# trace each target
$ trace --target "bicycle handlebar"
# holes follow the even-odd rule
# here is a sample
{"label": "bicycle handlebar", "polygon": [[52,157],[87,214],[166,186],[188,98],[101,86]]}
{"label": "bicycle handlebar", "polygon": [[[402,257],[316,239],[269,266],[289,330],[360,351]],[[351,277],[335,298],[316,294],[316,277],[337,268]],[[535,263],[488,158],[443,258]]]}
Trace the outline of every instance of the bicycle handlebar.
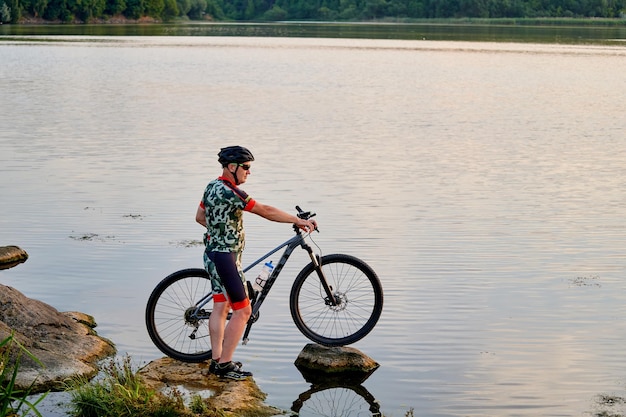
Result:
{"label": "bicycle handlebar", "polygon": [[295,207],[298,212],[297,217],[307,220],[315,216],[316,216],[316,214],[309,211],[306,212],[302,210],[299,206],[297,206]]}
{"label": "bicycle handlebar", "polygon": [[[298,212],[297,217],[306,220],[308,220],[313,217],[316,216],[316,213],[312,213],[309,211],[304,211],[298,206],[295,207]],[[319,231],[317,227],[315,227],[315,229],[319,234]]]}

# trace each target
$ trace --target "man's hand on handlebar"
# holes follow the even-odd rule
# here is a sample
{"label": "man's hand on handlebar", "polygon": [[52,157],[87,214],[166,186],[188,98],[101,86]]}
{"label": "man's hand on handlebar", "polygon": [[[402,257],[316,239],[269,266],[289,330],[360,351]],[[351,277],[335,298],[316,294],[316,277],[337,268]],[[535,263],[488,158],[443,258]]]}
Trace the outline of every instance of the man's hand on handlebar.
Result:
{"label": "man's hand on handlebar", "polygon": [[315,230],[317,230],[317,224],[315,220],[308,220],[300,218],[298,218],[298,221],[299,222],[295,223],[297,227],[304,231],[304,232],[311,233]]}
{"label": "man's hand on handlebar", "polygon": [[315,220],[309,220],[317,214],[309,212],[304,212],[299,206],[295,206],[298,213],[297,216],[299,220],[295,225],[305,232],[312,233],[314,230],[320,232],[317,228],[317,224]]}

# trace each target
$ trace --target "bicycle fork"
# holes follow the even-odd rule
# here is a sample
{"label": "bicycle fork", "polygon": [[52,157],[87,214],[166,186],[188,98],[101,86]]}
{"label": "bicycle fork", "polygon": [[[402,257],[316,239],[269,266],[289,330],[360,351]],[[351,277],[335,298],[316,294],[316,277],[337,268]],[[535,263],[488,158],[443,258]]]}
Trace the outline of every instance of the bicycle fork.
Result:
{"label": "bicycle fork", "polygon": [[324,290],[326,297],[325,301],[327,306],[337,306],[338,304],[337,300],[334,295],[332,287],[328,283],[325,276],[321,266],[321,258],[313,252],[312,248],[307,244],[303,242],[302,246],[308,253],[314,266],[316,272],[320,280],[321,285]]}

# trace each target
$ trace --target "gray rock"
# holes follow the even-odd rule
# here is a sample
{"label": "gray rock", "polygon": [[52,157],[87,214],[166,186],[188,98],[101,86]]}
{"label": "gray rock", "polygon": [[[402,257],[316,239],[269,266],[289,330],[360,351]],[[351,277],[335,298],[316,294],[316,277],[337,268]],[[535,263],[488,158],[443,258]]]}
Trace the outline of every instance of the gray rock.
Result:
{"label": "gray rock", "polygon": [[17,382],[18,387],[23,388],[30,386],[34,381],[34,392],[63,389],[64,380],[74,377],[82,377],[91,378],[99,371],[94,362],[115,354],[115,348],[112,342],[98,336],[93,329],[96,325],[92,317],[81,313],[71,312],[62,313],[46,303],[28,298],[14,288],[0,285],[0,340],[4,340],[12,334],[26,349],[42,363],[43,367],[27,355],[22,355]]}
{"label": "gray rock", "polygon": [[379,364],[367,355],[355,348],[349,347],[329,347],[316,344],[307,344],[300,353],[295,363],[299,368],[301,367],[316,371],[327,373],[358,372],[363,372],[368,373],[379,367]]}
{"label": "gray rock", "polygon": [[367,379],[380,365],[370,357],[354,347],[329,347],[316,344],[307,344],[300,353],[295,361],[295,365],[307,381],[313,383],[329,382],[335,379],[344,383],[359,383]]}

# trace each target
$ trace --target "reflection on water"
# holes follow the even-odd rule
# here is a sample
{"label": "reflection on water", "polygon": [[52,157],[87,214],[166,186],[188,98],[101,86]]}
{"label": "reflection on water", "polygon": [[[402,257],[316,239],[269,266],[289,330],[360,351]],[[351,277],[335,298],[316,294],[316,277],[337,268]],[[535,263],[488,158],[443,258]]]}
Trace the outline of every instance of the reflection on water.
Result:
{"label": "reflection on water", "polygon": [[313,417],[317,416],[328,417],[343,417],[352,416],[359,417],[380,416],[380,406],[376,400],[366,388],[362,385],[338,384],[329,384],[311,385],[310,389],[302,393],[292,405],[291,411],[302,417]]}
{"label": "reflection on water", "polygon": [[284,22],[280,23],[197,23],[175,24],[124,25],[0,25],[0,35],[53,35],[108,36],[203,36],[226,37],[274,37],[319,38],[387,39],[406,40],[498,42],[550,43],[575,44],[612,44],[619,45],[626,41],[626,26],[617,24],[605,26],[597,25],[560,25],[546,26],[455,24],[451,25],[423,23],[361,23],[357,24],[351,23]]}
{"label": "reflection on water", "polygon": [[[95,316],[100,334],[116,342],[120,351],[143,363],[161,356],[146,334],[143,315],[148,294],[163,277],[179,269],[202,266],[201,231],[193,216],[206,183],[217,175],[216,151],[225,144],[239,143],[253,150],[256,160],[245,189],[253,198],[291,211],[296,204],[316,212],[321,232],[312,236],[324,254],[349,253],[365,260],[378,273],[385,291],[385,310],[374,331],[355,346],[382,364],[362,385],[379,401],[382,413],[401,417],[411,406],[419,416],[484,415],[580,415],[593,412],[600,396],[622,398],[626,371],[624,351],[626,302],[623,203],[626,199],[625,47],[348,39],[137,36],[0,42],[0,241],[22,247],[31,255],[26,263],[0,273],[0,281],[63,311],[78,310]],[[236,351],[272,404],[287,410],[310,386],[292,365],[306,340],[291,322],[288,301],[292,280],[309,260],[297,251],[274,286],[248,344]],[[246,265],[292,235],[290,227],[246,216],[247,241]]]}
{"label": "reflection on water", "polygon": [[302,417],[341,417],[354,416],[359,417],[372,416],[376,417],[381,415],[380,404],[369,391],[362,385],[376,369],[369,372],[348,372],[328,373],[309,370],[301,365],[298,369],[306,381],[311,384],[309,388],[301,394],[292,404],[291,411]]}

